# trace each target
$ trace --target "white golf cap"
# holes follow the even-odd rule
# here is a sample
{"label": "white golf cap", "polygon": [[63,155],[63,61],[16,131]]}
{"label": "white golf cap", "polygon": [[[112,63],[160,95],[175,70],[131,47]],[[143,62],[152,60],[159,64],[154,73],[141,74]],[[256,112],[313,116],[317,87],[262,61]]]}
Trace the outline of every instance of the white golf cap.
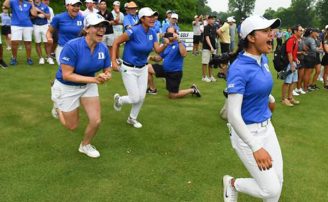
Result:
{"label": "white golf cap", "polygon": [[174,13],[171,15],[171,18],[178,19],[178,14]]}
{"label": "white golf cap", "polygon": [[273,29],[280,27],[281,23],[281,21],[279,18],[275,19],[269,20],[261,16],[250,16],[243,21],[241,25],[241,35],[242,39],[245,39],[249,33],[250,34],[252,31],[256,30],[265,29],[270,27]]}
{"label": "white golf cap", "polygon": [[88,15],[87,15],[84,20],[84,27],[86,28],[90,26],[96,25],[100,23],[104,22],[109,24],[109,22],[104,19],[101,15],[93,13],[92,13]]}
{"label": "white golf cap", "polygon": [[80,0],[65,0],[65,4],[67,5],[72,4],[70,5],[78,4],[76,3],[82,4]]}
{"label": "white golf cap", "polygon": [[118,6],[120,6],[120,2],[119,1],[115,1],[114,0],[113,5]]}
{"label": "white golf cap", "polygon": [[227,18],[227,22],[229,23],[234,22],[236,22],[234,18],[234,17],[231,16]]}
{"label": "white golf cap", "polygon": [[93,0],[85,0],[85,3],[94,3]]}
{"label": "white golf cap", "polygon": [[145,16],[146,17],[157,15],[158,15],[158,12],[157,11],[153,11],[152,9],[148,7],[143,7],[145,8],[141,8],[138,13],[138,15],[139,19],[140,19]]}
{"label": "white golf cap", "polygon": [[326,31],[328,29],[328,25],[326,25],[325,27]]}

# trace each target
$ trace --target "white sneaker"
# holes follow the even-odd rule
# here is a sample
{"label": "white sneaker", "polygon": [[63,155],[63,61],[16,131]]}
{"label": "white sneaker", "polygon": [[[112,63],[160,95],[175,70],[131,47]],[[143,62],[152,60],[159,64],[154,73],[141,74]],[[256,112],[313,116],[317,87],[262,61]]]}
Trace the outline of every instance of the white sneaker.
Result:
{"label": "white sneaker", "polygon": [[295,90],[292,91],[293,96],[299,96],[298,92]]}
{"label": "white sneaker", "polygon": [[302,94],[306,94],[306,92],[301,88],[297,90],[300,91],[298,93]]}
{"label": "white sneaker", "polygon": [[114,102],[113,106],[116,111],[120,111],[122,106],[121,102],[120,104],[119,101],[120,96],[117,92],[114,96]]}
{"label": "white sneaker", "polygon": [[47,60],[48,64],[53,65],[55,64],[53,59],[50,57],[49,56]]}
{"label": "white sneaker", "polygon": [[100,156],[100,154],[98,150],[96,150],[96,148],[92,145],[90,144],[86,145],[82,145],[82,142],[79,147],[78,151],[85,154],[90,157],[95,158],[101,157]]}
{"label": "white sneaker", "polygon": [[238,193],[236,189],[231,185],[231,180],[234,178],[228,175],[225,175],[223,178],[223,185],[224,189],[223,192],[224,202],[237,202],[238,197]]}
{"label": "white sneaker", "polygon": [[40,58],[39,60],[39,64],[45,64],[45,62],[44,58]]}
{"label": "white sneaker", "polygon": [[211,80],[206,76],[207,77],[203,77],[202,80],[202,81],[207,82],[211,82]]}
{"label": "white sneaker", "polygon": [[128,117],[127,122],[128,124],[132,125],[136,128],[141,128],[142,126],[142,124],[135,119],[133,119],[130,117]]}
{"label": "white sneaker", "polygon": [[59,115],[55,106],[54,104],[53,107],[51,111],[52,116],[56,119],[60,118],[59,117]]}
{"label": "white sneaker", "polygon": [[212,76],[208,79],[212,82],[215,82],[217,80]]}

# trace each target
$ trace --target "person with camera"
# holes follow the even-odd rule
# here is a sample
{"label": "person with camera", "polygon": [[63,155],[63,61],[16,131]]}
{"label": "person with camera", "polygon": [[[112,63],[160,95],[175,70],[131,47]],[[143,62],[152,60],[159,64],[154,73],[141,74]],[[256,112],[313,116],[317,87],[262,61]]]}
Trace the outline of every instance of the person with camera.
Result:
{"label": "person with camera", "polygon": [[187,54],[186,46],[180,39],[174,27],[169,27],[164,35],[165,40],[169,39],[167,48],[158,56],[150,56],[148,59],[157,62],[163,61],[162,65],[158,64],[148,65],[148,82],[149,88],[147,89],[147,93],[152,94],[156,93],[157,91],[155,87],[153,79],[153,75],[159,78],[165,78],[166,82],[166,88],[169,92],[168,97],[171,99],[181,98],[190,94],[198,96],[196,97],[201,97],[200,91],[194,83],[189,89],[179,89],[183,73],[183,66],[184,58]]}
{"label": "person with camera", "polygon": [[[106,45],[102,43],[103,36],[105,32],[108,21],[98,14],[89,14],[85,19],[84,28],[82,32],[83,36],[69,41],[65,45],[60,56],[60,65],[58,69],[54,83],[51,89],[51,98],[54,103],[52,114],[55,118],[59,118],[62,125],[68,129],[73,131],[78,127],[80,114],[79,112],[81,104],[85,111],[89,121],[84,133],[84,137],[79,147],[78,151],[92,158],[98,158],[100,155],[99,151],[90,143],[96,134],[100,125],[101,119],[101,112],[98,88],[98,84],[102,84],[111,79],[111,67],[110,56]],[[95,74],[100,71],[103,73]]]}
{"label": "person with camera", "polygon": [[250,178],[237,178],[227,175],[223,176],[223,196],[225,202],[236,202],[238,197],[238,191],[261,199],[270,202],[278,202],[282,188],[283,178],[283,164],[281,150],[271,119],[274,102],[273,96],[270,97],[273,85],[273,81],[269,66],[269,62],[266,55],[272,51],[273,29],[278,28],[281,24],[280,19],[268,20],[261,16],[252,16],[245,19],[241,25],[241,36],[243,43],[244,51],[240,52],[237,58],[231,65],[228,70],[227,79],[227,88],[228,96],[227,107],[231,144],[251,176]]}
{"label": "person with camera", "polygon": [[[114,108],[117,112],[121,110],[122,105],[127,104],[131,104],[132,106],[130,114],[126,122],[136,128],[141,128],[142,124],[137,119],[145,98],[147,88],[148,70],[147,58],[153,49],[157,53],[161,53],[168,45],[168,40],[165,40],[162,46],[158,43],[156,32],[153,28],[155,21],[155,15],[158,15],[158,12],[154,11],[149,7],[145,7],[139,10],[139,20],[138,24],[127,30],[127,31],[114,41],[112,49],[113,54],[111,58],[112,60],[112,66],[114,70],[122,72],[121,73],[124,85],[128,94],[127,96],[120,96],[117,92],[114,96]],[[123,54],[123,60],[119,66],[118,56],[116,51],[120,44],[125,43],[125,46]]]}
{"label": "person with camera", "polygon": [[3,4],[4,7],[9,9],[10,7],[12,13],[11,30],[12,34],[11,41],[12,53],[12,57],[10,61],[10,65],[17,65],[17,53],[19,44],[23,39],[25,45],[27,60],[27,65],[33,65],[33,62],[31,58],[32,42],[32,38],[33,26],[30,16],[37,16],[37,11],[32,0],[27,1],[23,0],[5,0]]}
{"label": "person with camera", "polygon": [[286,71],[291,71],[291,72],[285,79],[283,84],[282,85],[282,97],[281,101],[283,105],[291,107],[300,103],[300,101],[296,100],[293,95],[293,91],[298,80],[298,72],[297,67],[300,63],[300,62],[297,56],[298,50],[298,41],[300,40],[303,33],[303,29],[301,25],[297,25],[292,28],[292,32],[293,34],[288,40],[286,43],[286,55],[287,53],[289,63],[287,67]]}

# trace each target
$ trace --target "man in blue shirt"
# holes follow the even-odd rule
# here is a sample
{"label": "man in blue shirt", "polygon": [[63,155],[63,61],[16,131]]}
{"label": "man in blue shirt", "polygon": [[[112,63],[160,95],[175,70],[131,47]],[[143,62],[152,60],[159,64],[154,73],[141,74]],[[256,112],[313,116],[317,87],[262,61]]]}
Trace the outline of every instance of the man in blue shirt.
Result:
{"label": "man in blue shirt", "polygon": [[178,25],[177,26],[178,18],[178,14],[174,13],[171,15],[170,22],[163,25],[162,28],[162,33],[166,33],[167,32],[167,28],[172,27],[174,27],[177,33],[179,33],[180,29]]}
{"label": "man in blue shirt", "polygon": [[138,15],[137,14],[137,8],[138,8],[135,2],[132,1],[128,3],[127,8],[129,13],[124,17],[123,25],[125,30],[131,29],[130,28],[138,23],[139,19]]}
{"label": "man in blue shirt", "polygon": [[35,5],[37,12],[37,17],[32,18],[33,27],[35,43],[36,43],[36,49],[39,59],[39,64],[45,64],[45,60],[42,55],[41,44],[41,42],[45,43],[45,49],[47,56],[47,62],[50,64],[54,64],[53,60],[50,56],[50,48],[47,42],[46,33],[48,29],[48,19],[50,19],[50,11],[47,5],[41,2],[41,0],[35,0]]}
{"label": "man in blue shirt", "polygon": [[33,25],[29,15],[36,16],[37,14],[33,1],[33,0],[26,1],[24,0],[5,0],[3,6],[6,8],[11,8],[12,14],[12,19],[11,28],[12,36],[11,40],[12,50],[12,56],[10,63],[12,65],[17,65],[17,51],[20,41],[24,40],[25,50],[26,48],[27,62],[30,65],[34,64],[31,58],[31,43],[32,39]]}
{"label": "man in blue shirt", "polygon": [[80,34],[83,28],[83,22],[84,18],[80,12],[80,8],[82,4],[79,0],[66,0],[66,7],[67,11],[59,14],[54,17],[49,27],[47,34],[47,38],[48,42],[52,44],[53,40],[52,34],[57,30],[58,32],[58,45],[56,49],[56,59],[58,64],[60,63],[59,59],[60,53],[64,45],[70,40],[78,37]]}
{"label": "man in blue shirt", "polygon": [[183,62],[184,58],[187,54],[186,47],[184,43],[180,40],[176,31],[174,27],[169,27],[165,35],[164,34],[165,40],[169,40],[169,44],[167,48],[158,56],[153,56],[148,59],[158,62],[163,60],[163,65],[155,64],[153,65],[149,64],[148,69],[149,67],[148,73],[149,73],[148,77],[148,81],[149,87],[147,90],[147,94],[156,94],[157,92],[153,80],[153,74],[157,77],[161,77],[165,78],[166,82],[166,87],[169,92],[168,97],[172,99],[181,98],[187,95],[192,94],[198,96],[196,97],[201,97],[200,91],[194,83],[189,89],[185,89],[181,90],[179,88],[181,82],[183,69]]}

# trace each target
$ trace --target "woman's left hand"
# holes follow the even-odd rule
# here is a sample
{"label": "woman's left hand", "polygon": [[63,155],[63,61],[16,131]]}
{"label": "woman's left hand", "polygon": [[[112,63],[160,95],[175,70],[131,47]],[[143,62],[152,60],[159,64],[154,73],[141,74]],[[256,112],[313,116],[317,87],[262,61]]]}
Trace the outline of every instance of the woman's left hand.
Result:
{"label": "woman's left hand", "polygon": [[98,77],[96,77],[100,84],[102,84],[111,79],[111,73],[109,72],[105,72],[107,73],[101,73],[96,76]]}

